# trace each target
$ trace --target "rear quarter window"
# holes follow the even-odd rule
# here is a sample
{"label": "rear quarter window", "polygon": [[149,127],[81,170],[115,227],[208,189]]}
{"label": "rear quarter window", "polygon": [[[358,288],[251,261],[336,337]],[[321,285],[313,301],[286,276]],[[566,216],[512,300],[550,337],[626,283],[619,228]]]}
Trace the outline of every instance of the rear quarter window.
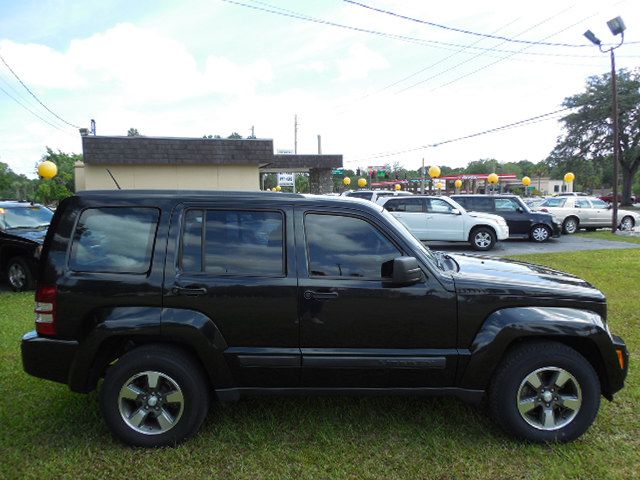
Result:
{"label": "rear quarter window", "polygon": [[80,272],[129,273],[146,273],[150,267],[159,215],[159,209],[143,207],[105,207],[101,208],[89,208],[83,211],[76,225],[71,246],[68,265],[70,270]]}

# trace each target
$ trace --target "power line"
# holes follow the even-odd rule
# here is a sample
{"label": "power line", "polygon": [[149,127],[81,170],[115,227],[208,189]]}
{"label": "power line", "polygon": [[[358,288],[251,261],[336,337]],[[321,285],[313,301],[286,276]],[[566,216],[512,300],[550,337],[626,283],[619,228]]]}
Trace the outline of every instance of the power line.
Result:
{"label": "power line", "polygon": [[413,152],[436,147],[496,132],[520,126],[524,126],[530,124],[537,123],[543,119],[548,120],[554,118],[548,118],[561,113],[578,107],[567,107],[564,108],[511,123],[479,132],[434,143],[408,149],[388,152],[376,153],[351,161],[355,162],[370,159],[375,159],[398,155],[400,154]]}
{"label": "power line", "polygon": [[0,59],[13,75],[19,82],[36,101],[44,108],[55,117],[64,123],[74,128],[79,129],[80,127],[69,122],[64,119],[58,115],[54,112],[41,101],[29,88],[22,80],[6,61],[2,55],[0,55]]}
{"label": "power line", "polygon": [[6,90],[0,86],[0,90],[30,113],[45,123],[54,128],[64,133],[69,134],[69,132],[60,128],[42,117],[25,105],[19,100],[12,95]]}
{"label": "power line", "polygon": [[434,27],[450,31],[476,36],[509,42],[533,45],[564,47],[589,47],[592,45],[586,44],[574,44],[524,40],[496,35],[490,34],[486,34],[448,26],[400,14],[387,10],[382,9],[351,0],[343,0],[344,2],[367,9],[409,21]]}
{"label": "power line", "polygon": [[[250,9],[310,22],[378,36],[420,45],[431,46],[436,46],[441,49],[448,50],[443,47],[465,48],[483,51],[492,51],[500,53],[519,53],[521,52],[510,50],[493,50],[488,48],[424,39],[357,27],[338,23],[305,15],[291,10],[287,10],[279,7],[272,7],[268,8],[256,5],[252,5],[235,0],[220,0],[224,2]],[[596,55],[578,55],[538,52],[526,52],[525,55],[551,56],[570,57],[593,58],[601,58]],[[624,42],[628,45],[636,42]],[[263,2],[260,2],[261,5],[269,5]]]}

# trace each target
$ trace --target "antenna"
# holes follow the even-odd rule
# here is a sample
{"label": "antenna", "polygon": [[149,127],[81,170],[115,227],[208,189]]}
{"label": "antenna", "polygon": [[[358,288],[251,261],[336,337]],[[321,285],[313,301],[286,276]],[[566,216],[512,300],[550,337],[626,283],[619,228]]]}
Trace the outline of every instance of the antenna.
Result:
{"label": "antenna", "polygon": [[121,190],[121,188],[117,181],[108,168],[106,170],[111,178],[114,182],[118,190]]}

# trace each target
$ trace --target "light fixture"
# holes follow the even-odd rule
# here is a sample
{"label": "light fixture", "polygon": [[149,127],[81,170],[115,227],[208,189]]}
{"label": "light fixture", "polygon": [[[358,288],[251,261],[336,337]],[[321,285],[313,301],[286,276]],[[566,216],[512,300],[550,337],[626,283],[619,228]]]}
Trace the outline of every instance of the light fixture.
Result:
{"label": "light fixture", "polygon": [[625,31],[626,27],[621,17],[619,16],[608,21],[607,24],[611,32],[614,36],[621,34]]}
{"label": "light fixture", "polygon": [[584,34],[585,37],[595,45],[598,46],[602,45],[601,44],[601,42],[595,35],[591,30],[587,30]]}

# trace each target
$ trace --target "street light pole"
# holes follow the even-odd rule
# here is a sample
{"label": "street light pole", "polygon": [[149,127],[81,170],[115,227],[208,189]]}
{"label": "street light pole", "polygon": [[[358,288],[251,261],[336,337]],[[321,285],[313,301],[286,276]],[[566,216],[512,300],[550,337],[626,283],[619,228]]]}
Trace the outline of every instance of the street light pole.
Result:
{"label": "street light pole", "polygon": [[617,94],[617,87],[614,50],[622,45],[624,41],[624,31],[626,27],[621,17],[617,17],[607,22],[608,27],[614,36],[620,35],[620,42],[607,49],[602,48],[602,42],[588,29],[583,35],[597,46],[602,53],[610,53],[611,67],[612,108],[613,158],[613,171],[612,194],[613,199],[611,232],[615,234],[618,227],[618,182],[620,154],[618,105]]}

